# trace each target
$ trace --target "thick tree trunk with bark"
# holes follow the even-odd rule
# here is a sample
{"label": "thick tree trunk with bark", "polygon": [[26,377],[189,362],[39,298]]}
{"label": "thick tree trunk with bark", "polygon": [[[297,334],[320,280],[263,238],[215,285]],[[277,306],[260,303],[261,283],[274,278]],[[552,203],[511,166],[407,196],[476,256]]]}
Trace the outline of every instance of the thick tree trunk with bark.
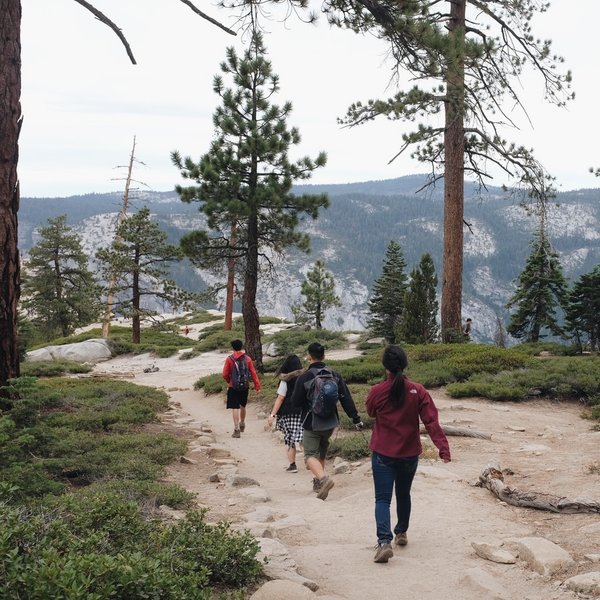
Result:
{"label": "thick tree trunk with bark", "polygon": [[458,0],[451,3],[451,15],[449,23],[450,43],[447,78],[447,99],[445,105],[445,170],[443,271],[441,309],[441,319],[443,341],[448,341],[453,330],[460,331],[461,319],[463,264],[464,177],[464,52],[465,28],[465,10],[466,0]]}
{"label": "thick tree trunk with bark", "polygon": [[262,360],[262,346],[260,334],[260,327],[259,316],[256,304],[256,299],[258,276],[258,219],[255,214],[248,219],[248,250],[245,274],[244,290],[242,301],[242,311],[245,329],[245,349],[253,360],[258,371],[262,371],[263,367]]}
{"label": "thick tree trunk with bark", "polygon": [[21,46],[20,42],[21,10],[20,0],[0,0],[0,257],[0,388],[10,379],[20,375],[17,321],[17,309],[20,292],[20,263],[18,247],[18,227],[17,214],[19,206],[19,192],[17,172],[18,156],[18,141],[22,117],[20,104],[21,84]]}

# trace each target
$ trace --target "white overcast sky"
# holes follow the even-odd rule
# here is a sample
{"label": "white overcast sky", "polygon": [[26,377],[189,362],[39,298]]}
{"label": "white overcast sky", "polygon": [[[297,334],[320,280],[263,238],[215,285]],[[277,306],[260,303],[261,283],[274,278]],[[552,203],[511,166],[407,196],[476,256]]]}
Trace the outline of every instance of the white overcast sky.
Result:
{"label": "white overcast sky", "polygon": [[[183,181],[169,158],[173,149],[197,159],[207,150],[214,131],[211,118],[218,100],[212,89],[213,76],[218,73],[228,45],[243,51],[244,38],[231,36],[197,16],[179,0],[93,0],[93,4],[117,24],[129,40],[138,63],[132,66],[116,34],[73,0],[22,0],[22,108],[25,119],[21,134],[19,172],[22,196],[67,196],[73,194],[122,190],[125,171],[116,167],[127,164],[134,135],[137,139],[136,158],[146,164],[137,166],[133,176],[157,191],[168,191]],[[407,129],[399,123],[382,120],[353,129],[342,129],[336,122],[352,101],[391,96],[395,88],[388,88],[391,72],[384,45],[376,39],[330,28],[323,17],[317,27],[291,19],[287,23],[271,22],[265,40],[273,66],[282,83],[278,103],[290,100],[295,107],[288,124],[299,127],[303,142],[292,151],[292,158],[327,151],[328,165],[314,173],[312,183],[339,183],[391,178],[426,171],[424,166],[405,157],[388,164],[401,145],[401,134]],[[600,120],[598,116],[600,36],[600,0],[552,0],[551,10],[534,21],[535,36],[553,39],[553,47],[572,71],[576,99],[563,109],[545,105],[540,79],[532,75],[522,78],[523,93],[532,123],[521,119],[521,131],[507,131],[505,137],[532,148],[563,190],[600,187],[600,181],[587,172],[590,166],[600,166]],[[197,0],[196,6],[230,26],[229,13],[204,0]],[[493,184],[507,183],[499,178]]]}

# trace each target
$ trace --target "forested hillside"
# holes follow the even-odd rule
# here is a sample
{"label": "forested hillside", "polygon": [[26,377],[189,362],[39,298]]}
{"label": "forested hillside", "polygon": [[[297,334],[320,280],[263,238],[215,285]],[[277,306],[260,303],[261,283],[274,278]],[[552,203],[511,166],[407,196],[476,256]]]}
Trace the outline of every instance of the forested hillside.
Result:
{"label": "forested hillside", "polygon": [[[328,312],[324,326],[334,329],[359,329],[364,327],[369,290],[380,273],[387,245],[392,238],[401,245],[409,273],[426,251],[432,254],[439,276],[441,267],[443,206],[441,187],[417,194],[424,181],[424,176],[409,176],[398,179],[335,185],[308,185],[295,188],[295,194],[327,192],[332,205],[315,221],[306,221],[302,226],[312,237],[312,251],[309,256],[295,252],[287,256],[273,258],[277,268],[271,281],[263,280],[259,286],[259,312],[291,318],[290,305],[298,301],[304,275],[319,257],[336,277],[337,292],[343,303],[342,307]],[[475,319],[473,339],[483,341],[492,339],[498,315],[506,322],[505,304],[514,288],[514,280],[523,268],[536,223],[519,204],[519,200],[496,187],[479,193],[473,185],[466,185],[465,224],[464,315]],[[571,281],[600,263],[600,189],[589,189],[560,193],[549,211],[549,232],[552,244],[559,253],[565,274]],[[90,257],[99,245],[107,245],[121,200],[121,193],[55,198],[22,198],[19,216],[21,249],[24,254],[36,242],[36,229],[52,217],[67,213],[69,223],[81,235]],[[203,221],[196,206],[181,202],[175,192],[137,192],[132,200],[132,211],[147,205],[173,243],[182,233],[198,227]],[[178,266],[174,275],[179,284],[190,289],[199,289],[215,278],[199,272],[186,262]]]}

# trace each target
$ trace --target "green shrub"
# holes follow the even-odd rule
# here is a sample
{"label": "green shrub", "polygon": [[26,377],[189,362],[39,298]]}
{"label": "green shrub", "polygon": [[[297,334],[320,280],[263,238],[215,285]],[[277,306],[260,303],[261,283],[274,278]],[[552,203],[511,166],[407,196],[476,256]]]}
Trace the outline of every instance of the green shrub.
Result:
{"label": "green shrub", "polygon": [[532,342],[522,343],[514,347],[516,349],[532,356],[539,356],[542,352],[546,352],[556,356],[573,356],[579,354],[579,352],[575,346],[562,344],[557,342],[544,341],[535,343]]}
{"label": "green shrub", "polygon": [[7,600],[26,598],[36,600],[103,600],[109,598],[125,600],[159,599],[164,600],[210,600],[214,586],[236,586],[252,584],[261,576],[261,565],[256,559],[259,544],[248,535],[231,532],[227,524],[207,525],[203,512],[192,512],[174,526],[166,525],[156,520],[145,521],[135,506],[116,496],[81,497],[69,495],[34,509],[10,509],[4,506],[0,512],[0,554],[3,560],[0,575],[0,596]]}
{"label": "green shrub", "polygon": [[368,445],[370,438],[370,432],[356,432],[356,433],[345,435],[339,435],[331,439],[328,451],[328,458],[339,456],[349,460],[356,460],[368,456],[370,452]]}
{"label": "green shrub", "polygon": [[176,346],[160,346],[155,348],[154,353],[160,358],[167,358],[172,356],[176,354],[180,349]]}
{"label": "green shrub", "polygon": [[152,480],[161,474],[164,466],[185,452],[185,442],[171,435],[139,433],[140,426],[154,420],[156,412],[168,406],[166,393],[126,382],[85,379],[51,379],[32,383],[31,378],[23,378],[14,381],[21,397],[0,418],[0,478],[19,488],[19,499],[51,493],[60,493],[71,484],[84,485],[106,477]]}
{"label": "green shrub", "polygon": [[209,327],[201,333],[198,341],[193,348],[198,352],[205,352],[217,350],[231,351],[231,341],[237,337],[243,340],[243,331],[224,331],[221,326],[217,329],[212,331]]}
{"label": "green shrub", "polygon": [[302,330],[295,329],[280,331],[268,337],[269,341],[274,343],[278,349],[280,356],[286,356],[292,354],[296,354],[302,358],[306,355],[308,345],[314,342],[319,342],[328,350],[345,347],[347,343],[344,332],[335,332],[324,329],[318,330]]}
{"label": "green shrub", "polygon": [[221,374],[213,374],[201,378],[194,383],[194,390],[204,390],[205,394],[209,395],[219,393],[225,393],[227,389],[227,384]]}
{"label": "green shrub", "polygon": [[21,376],[44,377],[52,377],[63,376],[66,374],[89,373],[94,368],[87,364],[78,363],[73,361],[61,360],[49,360],[45,361],[25,362],[21,364]]}
{"label": "green shrub", "polygon": [[188,509],[194,506],[194,501],[196,494],[185,489],[178,485],[155,481],[126,479],[102,479],[79,491],[79,494],[88,495],[104,494],[108,493],[117,494],[125,500],[135,502],[139,505],[153,510],[161,505],[165,505],[175,509]]}
{"label": "green shrub", "polygon": [[592,403],[594,397],[600,393],[600,357],[557,357],[546,359],[534,359],[528,363],[528,367],[504,371],[497,373],[479,373],[472,376],[465,382],[447,385],[447,393],[454,397],[481,396],[493,399],[521,400],[531,396],[536,397],[541,396],[562,399],[576,399],[586,403]]}
{"label": "green shrub", "polygon": [[192,511],[183,519],[164,531],[160,546],[168,548],[175,570],[181,569],[182,574],[200,566],[208,571],[211,583],[229,586],[241,586],[253,583],[260,577],[262,570],[261,564],[255,559],[259,549],[259,544],[248,532],[240,533],[232,531],[228,523],[222,522],[213,526],[207,524],[205,518],[206,511]]}

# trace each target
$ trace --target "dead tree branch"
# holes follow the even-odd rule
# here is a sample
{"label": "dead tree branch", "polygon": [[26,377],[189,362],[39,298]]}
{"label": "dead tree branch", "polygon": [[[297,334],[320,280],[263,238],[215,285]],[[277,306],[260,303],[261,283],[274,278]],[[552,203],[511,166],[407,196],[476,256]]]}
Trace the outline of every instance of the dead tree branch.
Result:
{"label": "dead tree branch", "polygon": [[504,477],[499,465],[491,464],[486,467],[479,477],[480,485],[488,489],[501,500],[513,506],[524,507],[564,514],[583,513],[600,513],[600,503],[586,500],[571,500],[565,497],[532,491],[528,492],[507,486],[504,482]]}

